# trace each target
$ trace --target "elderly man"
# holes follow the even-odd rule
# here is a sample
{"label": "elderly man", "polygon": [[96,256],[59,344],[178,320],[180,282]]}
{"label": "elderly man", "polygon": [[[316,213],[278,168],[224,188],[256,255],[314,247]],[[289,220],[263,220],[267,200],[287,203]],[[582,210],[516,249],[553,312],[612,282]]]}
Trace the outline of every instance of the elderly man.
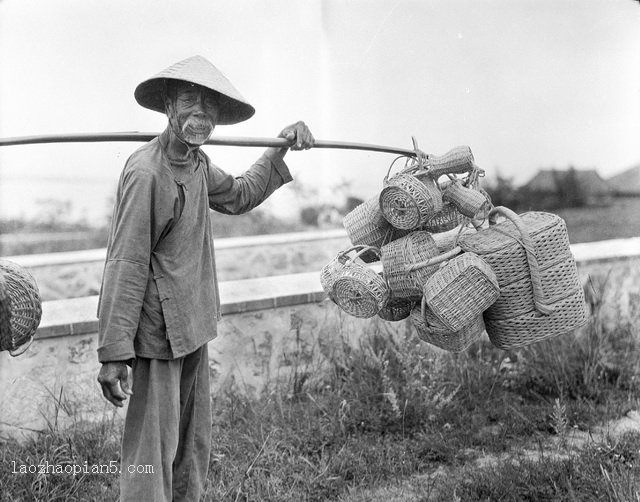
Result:
{"label": "elderly man", "polygon": [[[233,124],[250,118],[255,111],[213,64],[198,55],[173,65],[137,86],[134,94],[139,105],[168,115],[167,130],[132,154],[125,165],[119,181],[98,309],[99,325],[98,357],[102,365],[98,378],[105,398],[118,407],[130,396],[122,440],[121,479],[121,500],[152,501],[184,500],[195,501],[201,497],[207,474],[211,439],[210,393],[207,343],[215,337],[220,307],[209,209],[229,214],[241,214],[257,206],[278,188],[292,179],[283,158],[289,148],[269,148],[242,176],[234,178],[216,166],[200,148],[218,124]],[[284,128],[278,137],[287,139],[291,149],[308,149],[314,145],[313,135],[302,121]],[[153,467],[153,474],[136,472],[146,465]]]}

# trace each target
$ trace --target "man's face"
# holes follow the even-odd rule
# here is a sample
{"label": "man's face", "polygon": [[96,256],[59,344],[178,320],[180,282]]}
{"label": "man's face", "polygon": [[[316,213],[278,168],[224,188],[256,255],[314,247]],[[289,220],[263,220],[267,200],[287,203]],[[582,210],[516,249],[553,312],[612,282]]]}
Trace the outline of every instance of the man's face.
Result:
{"label": "man's face", "polygon": [[202,145],[209,137],[217,124],[218,116],[218,98],[216,93],[198,85],[186,83],[178,83],[174,89],[168,95],[165,102],[167,115],[174,132],[184,141],[192,145]]}

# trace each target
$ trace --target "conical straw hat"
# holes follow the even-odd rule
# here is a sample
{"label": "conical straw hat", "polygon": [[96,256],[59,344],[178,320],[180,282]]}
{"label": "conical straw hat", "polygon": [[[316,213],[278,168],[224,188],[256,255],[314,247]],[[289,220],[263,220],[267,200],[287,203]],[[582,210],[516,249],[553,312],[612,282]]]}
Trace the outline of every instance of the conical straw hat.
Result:
{"label": "conical straw hat", "polygon": [[197,55],[181,61],[169,67],[152,77],[144,81],[137,86],[134,93],[136,101],[143,107],[163,113],[165,112],[163,97],[166,79],[184,81],[202,86],[212,90],[220,95],[220,106],[218,124],[225,125],[238,123],[248,119],[255,113],[255,109],[251,106],[216,67],[202,56]]}

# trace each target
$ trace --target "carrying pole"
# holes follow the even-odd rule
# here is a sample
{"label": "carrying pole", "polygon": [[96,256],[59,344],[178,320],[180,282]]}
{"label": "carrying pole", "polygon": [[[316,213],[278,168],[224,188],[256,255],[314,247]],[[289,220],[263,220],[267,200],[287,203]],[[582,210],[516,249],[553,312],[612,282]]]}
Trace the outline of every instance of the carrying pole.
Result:
{"label": "carrying pole", "polygon": [[[112,133],[94,133],[60,134],[0,138],[0,146],[9,146],[35,144],[84,142],[146,142],[156,137],[158,133],[134,132],[116,132]],[[290,146],[290,142],[282,138],[234,137],[212,137],[204,144],[211,145],[251,147],[273,147],[280,148]],[[397,154],[412,157],[416,155],[415,150],[370,144],[347,142],[316,140],[313,148],[360,150]]]}

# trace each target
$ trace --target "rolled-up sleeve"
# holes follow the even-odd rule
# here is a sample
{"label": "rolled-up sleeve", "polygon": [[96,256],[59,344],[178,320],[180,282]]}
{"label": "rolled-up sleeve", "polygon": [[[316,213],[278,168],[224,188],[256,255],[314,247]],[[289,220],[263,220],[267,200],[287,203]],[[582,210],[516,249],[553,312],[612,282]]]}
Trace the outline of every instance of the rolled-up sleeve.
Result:
{"label": "rolled-up sleeve", "polygon": [[242,214],[254,208],[264,201],[278,188],[293,180],[290,172],[284,161],[279,156],[272,156],[265,152],[242,176],[234,177],[209,162],[207,163],[208,174],[207,178],[210,209],[227,214]]}
{"label": "rolled-up sleeve", "polygon": [[125,169],[122,176],[116,200],[98,310],[99,326],[98,358],[100,362],[127,360],[135,357],[134,340],[137,330],[148,278],[150,258],[154,237],[154,216],[152,210],[154,197],[155,179],[146,170]]}

